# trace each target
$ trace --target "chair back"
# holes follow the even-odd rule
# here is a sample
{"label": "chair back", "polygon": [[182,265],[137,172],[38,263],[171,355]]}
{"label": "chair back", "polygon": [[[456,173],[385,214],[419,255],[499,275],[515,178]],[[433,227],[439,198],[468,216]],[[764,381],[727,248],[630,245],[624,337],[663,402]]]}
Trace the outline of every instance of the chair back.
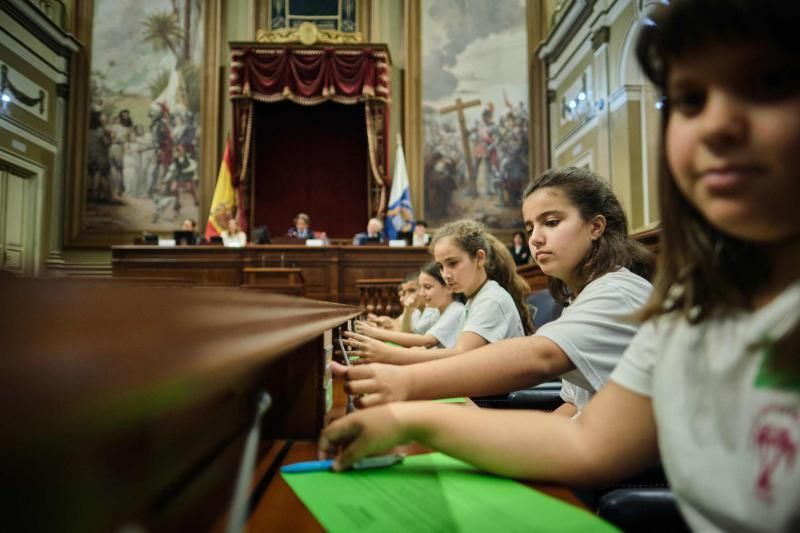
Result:
{"label": "chair back", "polygon": [[562,306],[555,301],[547,289],[541,289],[531,293],[528,297],[527,302],[530,309],[534,325],[537,329],[543,325],[560,317],[563,310]]}

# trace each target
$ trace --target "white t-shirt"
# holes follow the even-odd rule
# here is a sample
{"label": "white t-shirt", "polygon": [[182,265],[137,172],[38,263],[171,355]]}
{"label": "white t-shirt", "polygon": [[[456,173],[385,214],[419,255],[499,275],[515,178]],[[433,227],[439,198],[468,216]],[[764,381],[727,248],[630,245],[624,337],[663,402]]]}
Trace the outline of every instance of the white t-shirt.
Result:
{"label": "white t-shirt", "polygon": [[652,292],[652,286],[648,281],[624,268],[608,273],[589,283],[568,307],[564,308],[561,317],[540,327],[535,334],[553,340],[565,353],[576,368],[562,375],[562,387],[561,396],[564,401],[573,403],[580,411],[593,395],[607,382],[612,371],[639,329],[639,324],[631,319],[632,315],[643,307]]}
{"label": "white t-shirt", "polygon": [[466,304],[459,332],[469,331],[478,334],[489,343],[509,338],[524,336],[521,320],[513,300],[509,293],[493,280],[487,280],[481,288]]}
{"label": "white t-shirt", "polygon": [[220,235],[223,241],[224,246],[238,247],[245,246],[247,241],[247,235],[243,231],[239,231],[239,232],[233,235],[229,235],[228,230],[223,230]]}
{"label": "white t-shirt", "polygon": [[438,318],[431,328],[426,332],[436,338],[440,346],[446,348],[451,348],[455,346],[459,331],[459,326],[463,317],[465,308],[464,304],[458,301],[452,301],[445,310]]}
{"label": "white t-shirt", "polygon": [[776,382],[775,373],[764,363],[770,348],[764,345],[764,339],[779,339],[800,321],[800,282],[797,282],[765,307],[753,312],[740,311],[726,315],[719,314],[694,325],[674,315],[662,317],[644,324],[610,379],[635,392],[651,397],[658,430],[659,447],[664,468],[682,511],[692,529],[699,531],[800,531],[800,383],[797,379],[782,385]]}
{"label": "white t-shirt", "polygon": [[411,322],[412,332],[418,334],[425,334],[439,318],[439,311],[434,307],[427,307],[422,311],[416,309],[412,315]]}

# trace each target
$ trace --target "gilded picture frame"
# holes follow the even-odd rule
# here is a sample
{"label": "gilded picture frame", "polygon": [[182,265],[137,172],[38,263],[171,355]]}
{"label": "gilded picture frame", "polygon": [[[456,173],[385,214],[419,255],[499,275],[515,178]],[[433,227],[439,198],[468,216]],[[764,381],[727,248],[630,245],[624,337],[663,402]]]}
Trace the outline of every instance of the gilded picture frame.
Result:
{"label": "gilded picture frame", "polygon": [[[130,133],[97,135],[99,117],[125,124],[126,110],[135,105],[122,88],[98,87],[97,67],[92,73],[93,24],[97,24],[95,8],[109,0],[86,0],[75,7],[75,34],[84,46],[72,63],[69,133],[72,148],[67,160],[64,248],[103,248],[117,244],[129,244],[146,231],[170,236],[173,229],[180,229],[183,218],[191,218],[204,227],[216,177],[221,139],[224,133],[217,125],[221,123],[220,56],[222,34],[220,4],[212,0],[186,0],[181,4],[164,0],[151,0],[158,8],[146,12],[140,2],[132,2],[131,9],[139,8],[141,21],[123,17],[109,22],[127,27],[119,35],[138,40],[137,46],[148,45],[155,51],[175,55],[172,72],[180,70],[180,50],[176,49],[187,26],[180,24],[181,7],[188,13],[195,9],[194,25],[187,33],[202,43],[202,50],[192,50],[194,77],[189,81],[178,74],[157,81],[158,65],[154,65],[152,77],[146,80],[151,90],[162,95],[160,99],[152,98],[147,109],[139,111],[141,129],[129,128]],[[156,143],[135,143],[136,135],[153,133],[157,124],[156,109],[162,113],[171,106],[169,113],[173,124],[188,130],[187,123],[194,129],[184,136],[192,141],[173,139],[173,150],[168,151]],[[135,177],[126,176],[121,164],[130,153],[144,153],[149,149],[162,160],[159,166],[142,169],[138,184]],[[116,143],[120,145],[116,154],[108,154],[108,161],[98,160],[96,146],[112,146]],[[179,155],[192,165],[182,167],[177,164]],[[117,216],[122,205],[129,211],[125,217]],[[113,5],[118,10],[127,5],[123,2]],[[106,176],[96,171],[111,168]],[[179,183],[181,168],[186,179]],[[175,85],[183,95],[175,96]],[[129,214],[135,208],[145,212]],[[105,35],[114,30],[104,27]],[[109,72],[116,65],[108,62]],[[159,202],[166,205],[159,213]],[[118,82],[119,68],[114,71]],[[173,95],[168,99],[162,96],[168,93]],[[194,158],[186,152],[194,150]],[[117,43],[123,49],[126,43]]]}

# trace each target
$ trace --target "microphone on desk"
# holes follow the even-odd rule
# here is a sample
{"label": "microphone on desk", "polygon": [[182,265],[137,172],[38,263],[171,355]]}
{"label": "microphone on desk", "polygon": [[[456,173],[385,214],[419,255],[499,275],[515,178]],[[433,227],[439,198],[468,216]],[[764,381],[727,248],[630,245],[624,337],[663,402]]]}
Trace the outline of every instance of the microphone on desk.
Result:
{"label": "microphone on desk", "polygon": [[[343,358],[347,367],[352,366],[350,358],[347,352],[347,348],[344,344],[340,333],[340,337],[339,335],[338,341]],[[347,394],[346,410],[345,412],[349,414],[355,410],[354,402],[352,394]]]}
{"label": "microphone on desk", "polygon": [[252,424],[245,441],[245,446],[243,451],[237,476],[226,529],[226,533],[238,533],[243,532],[247,517],[249,488],[253,475],[258,454],[258,446],[260,431],[261,419],[272,404],[272,398],[266,390],[260,390],[256,399],[256,412]]}

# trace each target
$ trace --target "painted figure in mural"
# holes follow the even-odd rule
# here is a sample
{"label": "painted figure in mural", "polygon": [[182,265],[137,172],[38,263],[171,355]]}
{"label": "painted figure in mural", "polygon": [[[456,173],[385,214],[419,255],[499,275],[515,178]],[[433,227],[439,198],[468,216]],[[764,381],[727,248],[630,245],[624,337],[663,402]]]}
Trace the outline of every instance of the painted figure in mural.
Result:
{"label": "painted figure in mural", "polygon": [[179,120],[181,125],[178,132],[173,134],[173,138],[175,139],[175,143],[183,146],[185,152],[191,157],[196,159],[196,145],[197,127],[194,113],[188,111],[183,114],[176,117],[176,129]]}
{"label": "painted figure in mural", "polygon": [[473,148],[472,153],[474,161],[475,175],[469,186],[469,194],[475,199],[482,194],[489,195],[494,194],[499,180],[499,162],[497,146],[500,136],[499,128],[494,119],[494,107],[491,101],[482,112],[481,119],[476,126],[476,143]]}
{"label": "painted figure in mural", "polygon": [[124,144],[123,169],[123,189],[126,195],[133,196],[136,192],[139,186],[139,181],[141,162],[142,147],[139,141],[138,131],[141,130],[141,126],[134,126],[126,136]]}
{"label": "painted figure in mural", "polygon": [[124,173],[125,143],[133,128],[133,123],[130,117],[129,110],[123,109],[113,118],[110,130],[112,142],[109,148],[109,155],[111,164],[110,173],[110,182],[112,195],[120,196],[125,192],[124,181]]}
{"label": "painted figure in mural", "polygon": [[451,158],[445,156],[438,152],[434,152],[426,158],[424,172],[426,179],[426,209],[438,219],[444,219],[449,216],[452,202],[452,196],[458,185],[458,172],[456,162]]}
{"label": "painted figure in mural", "polygon": [[175,202],[174,209],[177,213],[181,209],[180,194],[184,191],[189,193],[193,200],[195,206],[199,205],[196,187],[196,172],[197,166],[195,160],[189,156],[183,144],[178,144],[175,148],[175,157],[168,171],[168,180],[174,183],[172,191],[175,197]]}
{"label": "painted figure in mural", "polygon": [[106,128],[106,115],[98,110],[93,110],[90,114],[90,119],[88,139],[88,172],[89,176],[88,191],[88,199],[98,201],[108,201],[110,197],[110,187],[108,181],[110,168],[109,149],[111,142],[111,134]]}
{"label": "painted figure in mural", "polygon": [[500,178],[500,188],[498,192],[503,206],[511,206],[518,205],[521,201],[522,191],[528,180],[529,160],[527,121],[515,115],[512,109],[504,119],[501,134],[502,141],[501,145],[500,168],[499,174]]}
{"label": "painted figure in mural", "polygon": [[[151,223],[157,223],[163,218],[170,221],[174,221],[176,219],[175,215],[178,210],[176,203],[177,199],[177,182],[173,179],[165,179],[160,182],[155,190],[150,193],[151,198],[154,204],[155,209]],[[171,211],[172,213],[172,218],[166,218],[166,214]]]}
{"label": "painted figure in mural", "polygon": [[155,147],[153,146],[152,133],[141,124],[137,124],[134,128],[135,136],[135,141],[139,148],[140,159],[139,162],[138,175],[134,183],[133,189],[126,191],[128,195],[138,198],[142,198],[147,196],[149,184],[149,177],[153,170],[155,163]]}
{"label": "painted figure in mural", "polygon": [[159,103],[157,107],[151,107],[150,114],[152,120],[150,128],[153,139],[153,143],[156,150],[155,165],[151,178],[149,192],[151,196],[155,194],[158,189],[159,185],[164,179],[168,169],[172,162],[174,145],[171,132],[170,118],[167,106]]}

